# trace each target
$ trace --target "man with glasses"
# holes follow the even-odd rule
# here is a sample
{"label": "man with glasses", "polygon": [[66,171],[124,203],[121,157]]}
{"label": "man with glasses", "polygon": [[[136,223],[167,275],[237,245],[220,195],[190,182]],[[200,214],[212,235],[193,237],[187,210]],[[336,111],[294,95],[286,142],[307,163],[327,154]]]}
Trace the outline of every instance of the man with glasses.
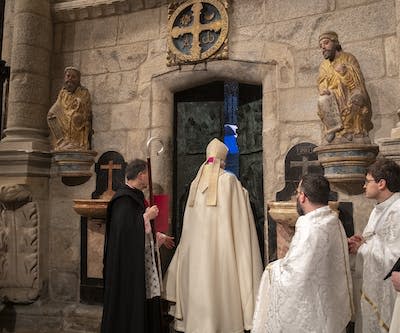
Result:
{"label": "man with glasses", "polygon": [[349,264],[347,241],[344,229],[336,213],[332,211],[328,205],[330,186],[326,178],[321,175],[305,175],[300,182],[297,192],[297,208],[300,216],[296,223],[296,230],[288,251],[285,257],[273,262],[266,267],[259,290],[254,318],[252,333],[275,333],[279,332],[294,333],[316,332],[321,333],[340,333],[344,331],[351,318],[353,311],[351,274]]}
{"label": "man with glasses", "polygon": [[348,239],[350,254],[356,254],[356,267],[362,267],[361,318],[356,321],[356,332],[371,333],[388,332],[390,325],[396,296],[396,292],[389,278],[384,280],[385,275],[389,272],[394,264],[400,256],[400,166],[391,160],[379,159],[367,169],[364,187],[366,198],[377,200],[377,204],[371,213],[368,223],[361,235],[355,235]]}

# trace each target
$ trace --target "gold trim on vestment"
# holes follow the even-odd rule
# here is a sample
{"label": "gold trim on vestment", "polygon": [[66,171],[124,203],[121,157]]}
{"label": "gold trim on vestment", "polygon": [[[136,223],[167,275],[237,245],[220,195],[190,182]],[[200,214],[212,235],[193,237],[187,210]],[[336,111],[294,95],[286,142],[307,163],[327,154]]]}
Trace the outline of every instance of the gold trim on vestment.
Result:
{"label": "gold trim on vestment", "polygon": [[341,239],[343,252],[345,265],[345,270],[347,286],[347,290],[349,295],[350,305],[352,317],[355,313],[355,310],[353,300],[353,298],[350,286],[350,282],[351,276],[348,275],[348,272],[350,272],[350,268],[348,267],[347,266],[348,261],[346,259],[346,252],[345,245],[343,239],[347,239],[348,238],[344,235],[343,234],[343,227],[342,229],[341,224],[340,219],[337,224],[338,224],[340,235],[341,233]]}
{"label": "gold trim on vestment", "polygon": [[380,313],[378,309],[378,306],[362,291],[361,297],[365,299],[371,306],[373,310],[377,316],[379,324],[382,327],[388,332],[389,332],[389,325],[387,325],[381,317]]}

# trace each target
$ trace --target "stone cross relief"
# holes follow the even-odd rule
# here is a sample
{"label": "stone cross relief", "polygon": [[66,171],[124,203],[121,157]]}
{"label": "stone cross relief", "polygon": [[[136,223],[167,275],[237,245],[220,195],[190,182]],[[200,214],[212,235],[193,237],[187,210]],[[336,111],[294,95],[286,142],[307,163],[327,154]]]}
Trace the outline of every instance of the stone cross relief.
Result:
{"label": "stone cross relief", "polygon": [[33,302],[39,295],[39,227],[40,221],[38,204],[32,201],[31,193],[22,185],[14,185],[10,186],[0,186],[0,301],[7,299],[16,303],[20,303]]}
{"label": "stone cross relief", "polygon": [[[191,33],[193,37],[191,54],[194,58],[199,59],[201,58],[201,53],[200,32],[208,30],[218,31],[221,29],[222,23],[219,21],[206,24],[202,24],[200,20],[201,12],[203,7],[201,3],[195,3],[192,8],[194,23],[190,26],[178,27],[174,27],[171,32],[172,37],[175,38],[186,34]],[[209,33],[208,34],[208,39],[207,44],[213,42],[213,40],[210,40]]]}
{"label": "stone cross relief", "polygon": [[308,173],[310,165],[311,166],[320,166],[320,162],[319,164],[318,160],[308,160],[307,156],[302,156],[302,161],[290,161],[290,167],[301,167],[302,169],[302,176],[306,175]]}

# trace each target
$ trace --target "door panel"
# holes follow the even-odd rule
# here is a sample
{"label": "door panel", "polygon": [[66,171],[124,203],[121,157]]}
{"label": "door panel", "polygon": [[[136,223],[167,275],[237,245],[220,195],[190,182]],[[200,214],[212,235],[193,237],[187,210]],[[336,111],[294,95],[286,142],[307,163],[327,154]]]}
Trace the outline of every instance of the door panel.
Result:
{"label": "door panel", "polygon": [[[196,175],[198,169],[205,159],[205,149],[210,140],[216,137],[223,141],[225,123],[232,123],[232,119],[237,119],[238,130],[239,162],[239,177],[244,187],[248,190],[259,236],[260,248],[263,249],[264,206],[263,193],[262,156],[262,87],[258,86],[239,84],[238,98],[233,98],[224,91],[224,82],[215,82],[195,88],[175,94],[175,140],[174,181],[174,204],[173,233],[178,243],[182,227],[183,215],[190,184]],[[224,109],[230,103],[238,99],[237,106],[232,108],[236,114],[232,118],[232,113],[228,116]]]}

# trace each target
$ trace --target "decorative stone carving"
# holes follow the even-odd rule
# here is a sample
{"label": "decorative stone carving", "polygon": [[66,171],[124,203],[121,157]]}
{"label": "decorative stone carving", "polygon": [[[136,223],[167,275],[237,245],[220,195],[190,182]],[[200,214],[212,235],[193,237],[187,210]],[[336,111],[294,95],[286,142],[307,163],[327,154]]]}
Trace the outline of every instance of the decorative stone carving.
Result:
{"label": "decorative stone carving", "polygon": [[350,194],[359,194],[363,192],[363,186],[365,178],[365,172],[367,167],[374,162],[379,150],[379,146],[372,144],[340,144],[334,145],[332,144],[320,146],[313,150],[318,154],[318,160],[324,168],[324,174],[331,184]]}
{"label": "decorative stone carving", "polygon": [[336,144],[352,142],[361,143],[370,143],[368,133],[373,127],[371,120],[372,113],[371,108],[371,102],[365,86],[364,78],[359,64],[356,58],[351,54],[343,51],[339,42],[338,35],[334,32],[327,32],[320,35],[319,40],[319,45],[325,60],[320,64],[318,83],[319,92],[318,109],[318,114],[326,128],[325,138],[327,142]]}
{"label": "decorative stone carving", "polygon": [[[92,116],[90,95],[87,89],[80,84],[81,73],[76,67],[67,67],[64,71],[64,86],[59,93],[57,100],[48,112],[47,119],[51,134],[51,139],[53,159],[58,168],[57,171],[59,175],[63,177],[64,183],[68,185],[75,185],[80,184],[88,180],[91,175],[90,168],[94,161],[94,157],[97,153],[90,150],[90,144],[92,133]],[[73,178],[72,183],[70,178]]]}
{"label": "decorative stone carving", "polygon": [[338,35],[331,31],[320,35],[319,44],[325,59],[320,65],[318,84],[319,89],[318,114],[325,128],[325,136],[326,144],[315,149],[319,160],[325,170],[325,176],[339,188],[353,194],[361,193],[366,167],[374,161],[378,152],[378,146],[371,144],[368,133],[373,127],[371,120],[371,102],[365,86],[364,78],[357,60],[352,54],[343,51],[339,42]]}
{"label": "decorative stone carving", "polygon": [[167,65],[171,66],[190,63],[196,63],[204,61],[208,59],[228,59],[228,53],[227,39],[229,27],[227,10],[228,6],[227,1],[213,0],[208,0],[204,1],[198,0],[189,0],[182,3],[175,2],[169,5],[168,31],[169,29],[168,44]]}
{"label": "decorative stone carving", "polygon": [[22,185],[16,185],[12,186],[0,186],[0,299],[7,299],[16,303],[26,303],[33,302],[39,295],[39,227],[40,221],[38,204],[32,201],[31,193]]}

